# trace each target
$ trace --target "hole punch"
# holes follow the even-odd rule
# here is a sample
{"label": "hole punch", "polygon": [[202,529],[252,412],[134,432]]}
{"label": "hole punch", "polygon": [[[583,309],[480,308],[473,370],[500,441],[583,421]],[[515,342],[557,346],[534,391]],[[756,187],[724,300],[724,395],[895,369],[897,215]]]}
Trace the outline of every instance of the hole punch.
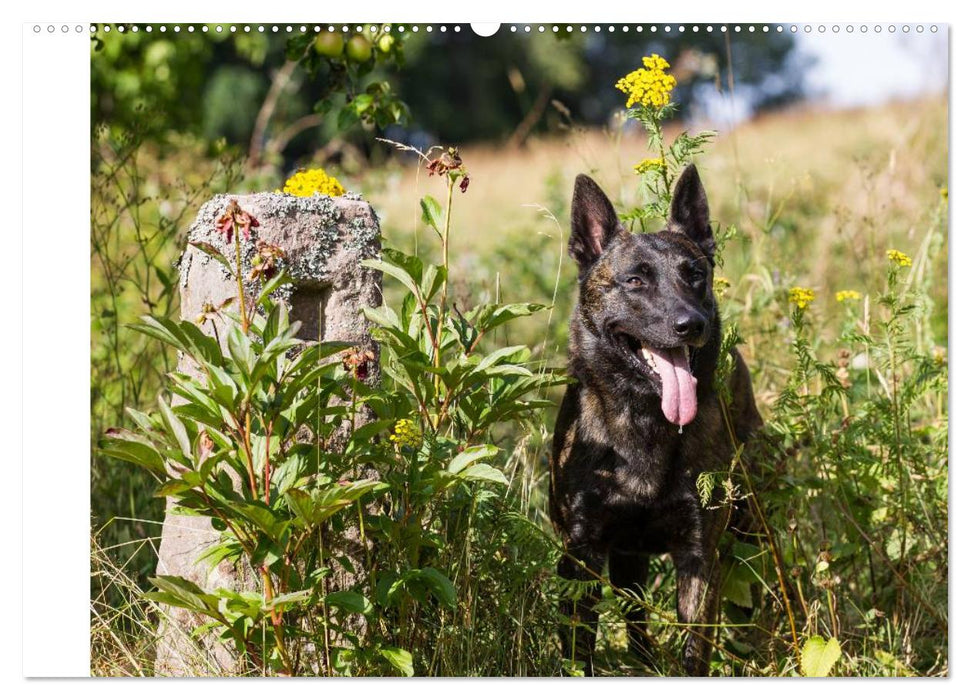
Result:
{"label": "hole punch", "polygon": [[473,32],[478,36],[486,38],[492,36],[498,32],[501,26],[501,23],[472,23],[471,26]]}

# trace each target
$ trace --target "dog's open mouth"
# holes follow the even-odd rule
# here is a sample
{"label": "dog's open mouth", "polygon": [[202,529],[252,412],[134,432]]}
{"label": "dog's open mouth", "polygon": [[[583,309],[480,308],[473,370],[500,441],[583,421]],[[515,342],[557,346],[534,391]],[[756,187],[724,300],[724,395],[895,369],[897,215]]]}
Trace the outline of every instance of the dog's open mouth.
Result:
{"label": "dog's open mouth", "polygon": [[686,345],[664,348],[654,348],[642,343],[632,335],[618,332],[617,337],[621,348],[630,354],[633,364],[643,371],[651,373],[659,377],[661,385],[661,403],[662,411],[669,422],[679,426],[687,425],[695,418],[697,411],[697,380],[691,372],[691,360],[692,348]]}

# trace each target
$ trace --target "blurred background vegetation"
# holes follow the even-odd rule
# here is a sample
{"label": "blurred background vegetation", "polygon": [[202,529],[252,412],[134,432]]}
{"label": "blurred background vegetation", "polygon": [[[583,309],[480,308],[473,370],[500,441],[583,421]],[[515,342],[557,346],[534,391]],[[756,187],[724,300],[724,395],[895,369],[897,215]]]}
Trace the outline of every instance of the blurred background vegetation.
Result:
{"label": "blurred background vegetation", "polygon": [[[322,167],[375,205],[387,245],[426,256],[438,245],[419,224],[418,200],[438,185],[423,175],[415,158],[376,139],[382,137],[417,147],[457,144],[473,179],[455,209],[452,277],[468,301],[543,301],[551,310],[517,325],[515,343],[531,345],[552,367],[564,364],[567,323],[574,299],[574,269],[565,252],[573,177],[583,171],[594,176],[621,209],[635,207],[643,197],[633,166],[648,155],[643,135],[621,118],[624,102],[614,83],[652,52],[668,57],[678,84],[673,99],[682,106],[668,133],[714,125],[722,131],[699,164],[717,223],[734,231],[720,274],[729,282],[722,312],[739,325],[762,414],[769,416],[792,371],[785,291],[791,284],[813,288],[819,318],[846,318],[834,292],[847,289],[879,295],[886,271],[886,247],[912,253],[922,266],[909,283],[921,289],[919,341],[928,353],[947,352],[946,204],[948,111],[944,94],[835,112],[814,101],[806,79],[813,62],[788,32],[670,34],[628,31],[513,32],[507,27],[487,40],[470,31],[368,31],[339,32],[340,44],[308,34],[201,31],[135,32],[114,26],[92,37],[92,441],[108,427],[125,424],[124,407],[148,408],[176,359],[124,327],[143,313],[178,315],[177,261],[198,207],[216,192],[276,189],[299,167]],[[122,580],[138,586],[154,569],[164,503],[143,473],[93,452],[91,466],[94,624],[144,635],[149,629]],[[901,632],[889,631],[891,656],[855,672],[946,673],[946,629],[923,611],[894,620]],[[540,482],[523,486],[539,520],[545,507],[543,479],[551,414],[516,459],[531,461]],[[935,583],[921,589],[934,608],[947,613],[946,540],[933,554]],[[112,643],[98,637],[93,643],[104,661],[100,672],[137,672]],[[836,361],[840,324],[820,323],[815,330],[821,358]],[[944,430],[946,455],[946,383],[943,406],[914,416],[916,423]],[[927,518],[946,528],[946,461],[943,505]],[[811,520],[825,528],[826,515],[811,508]],[[858,567],[862,553],[845,555]]]}

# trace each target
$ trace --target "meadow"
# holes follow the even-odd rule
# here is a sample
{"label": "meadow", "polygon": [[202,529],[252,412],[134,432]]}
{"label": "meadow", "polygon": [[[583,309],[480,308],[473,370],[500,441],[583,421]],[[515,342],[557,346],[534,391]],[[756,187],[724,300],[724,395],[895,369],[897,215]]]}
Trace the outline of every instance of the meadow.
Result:
{"label": "meadow", "polygon": [[[827,111],[801,107],[761,117],[717,136],[697,159],[721,245],[716,281],[728,344],[737,344],[750,368],[767,438],[748,467],[710,474],[698,489],[728,502],[754,494],[761,516],[755,539],[731,543],[713,669],[714,675],[948,675],[947,101],[940,97],[851,111]],[[374,537],[399,572],[434,570],[448,581],[409,588],[401,599],[381,599],[377,584],[357,591],[368,604],[323,614],[338,628],[356,614],[366,616],[369,633],[360,637],[329,629],[307,633],[344,654],[321,661],[311,672],[350,675],[557,675],[577,672],[556,641],[559,598],[577,593],[553,574],[560,549],[546,513],[547,469],[552,422],[561,388],[548,372],[565,364],[567,323],[575,300],[575,268],[566,253],[572,180],[581,171],[594,177],[622,211],[642,205],[645,195],[634,167],[648,155],[643,131],[618,124],[604,130],[566,125],[560,133],[532,138],[516,148],[470,143],[459,148],[471,185],[453,198],[448,291],[457,308],[530,302],[543,305],[490,330],[482,351],[526,346],[504,356],[537,376],[531,395],[543,400],[487,425],[488,442],[498,449],[481,454],[495,478],[427,487],[441,490],[410,526],[436,533],[419,556],[408,552],[409,529],[391,531],[375,520]],[[188,223],[211,193],[277,187],[265,174],[247,174],[231,153],[213,154],[188,143],[179,149],[95,139],[106,164],[93,178],[92,441],[96,445],[107,428],[131,423],[123,408],[151,409],[175,362],[175,351],[126,327],[143,314],[177,317],[176,261]],[[92,450],[92,674],[150,676],[160,606],[147,598],[163,511],[154,480],[127,463]],[[674,585],[670,562],[658,560],[642,597],[605,587],[600,641],[605,673],[623,675],[677,674],[677,650],[684,634],[672,617]],[[386,245],[431,264],[438,261],[439,240],[422,218],[421,197],[442,194],[442,178],[429,178],[418,160],[405,152],[376,168],[328,171],[372,203],[380,218]],[[405,449],[412,437],[401,421],[424,427],[414,396],[395,384],[399,403],[374,398],[384,427],[382,459],[392,495],[362,493],[359,498],[396,498],[395,467],[419,462],[463,442],[461,420],[441,430],[452,442]],[[621,613],[630,605],[646,605],[664,655],[652,669],[627,654]],[[251,674],[291,671],[279,645],[244,669]],[[392,309],[409,303],[403,286],[386,275],[385,295]],[[320,616],[320,599],[287,614]],[[268,615],[255,626],[278,624]]]}

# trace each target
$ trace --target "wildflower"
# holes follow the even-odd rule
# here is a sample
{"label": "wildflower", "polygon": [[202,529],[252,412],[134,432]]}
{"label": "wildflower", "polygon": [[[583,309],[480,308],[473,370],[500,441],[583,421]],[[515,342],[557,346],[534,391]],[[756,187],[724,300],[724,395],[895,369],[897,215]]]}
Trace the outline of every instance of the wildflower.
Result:
{"label": "wildflower", "polygon": [[835,298],[837,302],[842,303],[848,301],[861,299],[861,294],[855,290],[841,290],[836,292]]}
{"label": "wildflower", "polygon": [[233,239],[233,233],[235,228],[241,229],[245,238],[248,240],[251,234],[251,229],[259,228],[259,223],[256,218],[241,208],[236,199],[232,199],[224,213],[217,221],[217,230],[226,235],[227,243],[231,243]]}
{"label": "wildflower", "polygon": [[944,201],[948,201],[948,189],[947,187],[943,187],[941,188],[940,189],[940,195]]}
{"label": "wildflower", "polygon": [[209,318],[217,312],[216,308],[209,302],[205,302],[202,306],[200,314],[197,317],[195,321],[197,325],[201,325]]}
{"label": "wildflower", "polygon": [[447,175],[452,183],[460,179],[459,188],[462,193],[466,192],[470,183],[470,177],[457,148],[453,147],[449,147],[438,157],[429,161],[426,166],[429,176],[440,175]]}
{"label": "wildflower", "polygon": [[257,253],[251,260],[250,281],[255,280],[261,277],[270,278],[276,273],[278,262],[283,260],[285,256],[284,252],[278,247],[261,240],[256,243],[257,249]]}
{"label": "wildflower", "polygon": [[360,382],[367,378],[369,363],[374,361],[375,357],[373,351],[362,348],[352,349],[344,350],[341,356],[343,366],[346,371],[353,371],[356,377]]}
{"label": "wildflower", "polygon": [[203,303],[199,314],[194,321],[198,325],[203,325],[207,320],[211,320],[217,318],[221,310],[229,306],[235,301],[235,297],[229,297],[217,306],[208,301]]}
{"label": "wildflower", "polygon": [[457,148],[453,147],[449,147],[442,155],[430,161],[426,167],[430,176],[437,175],[444,175],[450,172],[461,169],[463,163]]}
{"label": "wildflower", "polygon": [[416,449],[421,446],[421,431],[417,425],[412,421],[407,419],[401,419],[396,422],[393,433],[389,437],[390,441],[400,447],[409,447]]}
{"label": "wildflower", "polygon": [[306,197],[317,195],[325,195],[335,197],[343,195],[346,191],[337,179],[327,174],[325,170],[318,168],[304,170],[299,170],[286,181],[282,192],[293,196]]}
{"label": "wildflower", "polygon": [[791,287],[788,294],[789,302],[801,309],[805,309],[815,298],[815,292],[811,289],[800,287]]}
{"label": "wildflower", "polygon": [[731,282],[727,278],[720,276],[713,277],[713,286],[714,292],[717,298],[723,298],[727,291],[731,286]]}
{"label": "wildflower", "polygon": [[644,174],[652,170],[660,170],[665,166],[665,162],[663,158],[648,158],[643,160],[634,167],[635,172],[639,174]]}
{"label": "wildflower", "polygon": [[668,105],[670,99],[670,94],[677,83],[674,77],[664,72],[670,66],[666,60],[654,53],[649,57],[643,57],[644,68],[640,68],[628,74],[617,82],[615,87],[628,96],[626,105],[629,109],[635,105],[658,108]]}
{"label": "wildflower", "polygon": [[904,253],[896,249],[891,249],[887,251],[887,256],[890,261],[896,264],[900,267],[910,267],[912,264],[912,259]]}

